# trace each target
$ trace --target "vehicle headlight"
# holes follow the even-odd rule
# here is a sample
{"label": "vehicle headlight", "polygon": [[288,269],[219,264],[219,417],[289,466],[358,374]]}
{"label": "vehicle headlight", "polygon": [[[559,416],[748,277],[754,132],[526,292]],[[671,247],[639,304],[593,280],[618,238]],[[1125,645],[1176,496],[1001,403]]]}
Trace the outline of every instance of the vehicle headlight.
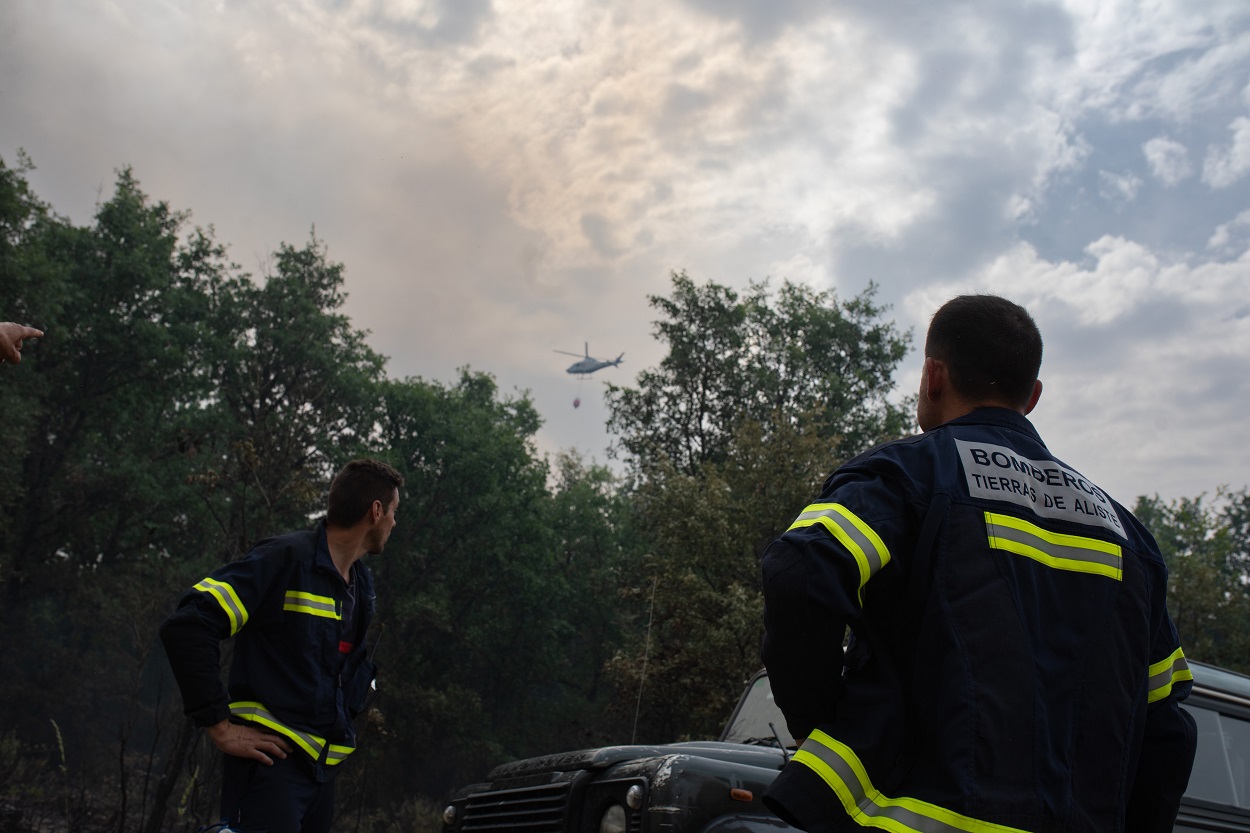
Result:
{"label": "vehicle headlight", "polygon": [[629,808],[634,810],[638,810],[642,807],[644,795],[643,788],[637,784],[630,786],[626,794],[626,803]]}
{"label": "vehicle headlight", "polygon": [[627,822],[625,810],[620,804],[613,804],[606,810],[601,818],[599,826],[599,833],[626,833],[627,829]]}
{"label": "vehicle headlight", "polygon": [[457,817],[457,810],[455,805],[447,805],[443,811],[442,818],[445,824],[449,826],[453,825]]}

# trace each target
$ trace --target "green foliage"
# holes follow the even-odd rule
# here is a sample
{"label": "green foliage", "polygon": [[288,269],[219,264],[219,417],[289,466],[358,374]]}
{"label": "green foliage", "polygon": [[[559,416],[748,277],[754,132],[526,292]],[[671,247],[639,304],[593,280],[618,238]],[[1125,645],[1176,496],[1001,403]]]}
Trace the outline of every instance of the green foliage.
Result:
{"label": "green foliage", "polygon": [[905,431],[908,408],[888,401],[895,369],[910,339],[881,318],[884,310],[872,304],[872,289],[843,304],[832,294],[785,283],[774,299],[763,285],[753,285],[745,297],[713,282],[699,288],[684,274],[673,275],[673,297],[651,299],[664,316],[656,325],[656,335],[670,346],[658,369],[641,372],[636,389],[609,386],[610,424],[620,432],[620,446],[633,474],[635,524],[650,549],[627,591],[636,612],[628,640],[610,664],[621,708],[641,703],[640,737],[650,740],[717,735],[744,679],[759,665],[761,599],[758,584],[758,561],[764,550],[818,490],[822,478],[845,457]]}
{"label": "green foliage", "polygon": [[1222,491],[1219,495],[1223,502],[1219,514],[1219,523],[1226,529],[1229,540],[1229,567],[1238,577],[1250,577],[1250,489],[1244,488],[1238,491]]}
{"label": "green foliage", "polygon": [[[611,472],[602,465],[589,465],[572,453],[562,453],[556,457],[555,490],[548,511],[547,527],[555,533],[554,563],[549,584],[557,607],[565,612],[556,634],[565,666],[560,682],[568,691],[580,694],[569,703],[601,704],[612,693],[604,688],[604,671],[621,638],[621,596],[641,567],[641,542],[635,529],[631,502]],[[597,710],[583,717],[579,728],[583,745],[599,737],[605,742],[616,736],[617,727],[607,724]],[[562,719],[566,733],[579,716],[565,712]]]}
{"label": "green foliage", "polygon": [[672,297],[651,296],[651,304],[664,316],[655,323],[655,336],[669,347],[659,367],[639,373],[636,388],[608,385],[609,427],[618,433],[620,448],[627,460],[644,466],[650,460],[666,459],[688,474],[696,474],[702,464],[723,462],[730,453],[734,431],[746,421],[758,424],[765,442],[787,427],[802,434],[814,433],[827,440],[834,460],[859,450],[882,437],[900,435],[911,425],[909,408],[889,402],[895,368],[906,352],[911,337],[880,318],[885,310],[873,303],[874,288],[842,303],[834,294],[784,282],[774,300],[765,284],[752,284],[744,297],[731,289],[711,282],[699,287],[683,273],[672,274]]}
{"label": "green foliage", "polygon": [[[5,605],[0,610],[0,633],[7,647],[0,676],[0,710],[25,718],[15,725],[25,741],[39,743],[50,719],[59,727],[65,763],[73,770],[73,798],[63,814],[76,818],[97,813],[87,792],[112,782],[123,797],[125,787],[110,775],[111,742],[126,746],[142,668],[154,643],[153,624],[170,603],[162,574],[168,555],[196,539],[194,498],[184,483],[190,470],[175,443],[187,411],[203,390],[186,370],[188,353],[203,338],[204,326],[196,311],[197,291],[178,254],[177,231],[184,218],[163,204],[150,204],[129,171],[123,171],[112,199],[98,207],[93,226],[78,229],[29,200],[3,203],[26,206],[18,238],[0,273],[0,296],[13,302],[13,315],[48,332],[4,379],[5,406],[23,415],[19,430],[10,436],[0,468],[14,473],[15,487],[0,506],[0,574],[4,580]],[[11,171],[5,181],[10,193],[28,193]],[[33,709],[31,691],[40,692]]]}
{"label": "green foliage", "polygon": [[[0,713],[21,716],[13,743],[40,744],[51,719],[59,728],[67,773],[55,813],[88,828],[160,830],[174,808],[189,829],[215,812],[216,753],[184,722],[155,629],[187,586],[266,535],[307,525],[320,508],[329,477],[346,459],[367,454],[389,459],[408,476],[398,527],[377,567],[381,600],[378,641],[384,699],[364,723],[358,777],[343,779],[344,801],[384,808],[419,794],[438,794],[507,757],[552,750],[604,725],[603,659],[615,641],[625,507],[607,470],[562,458],[555,479],[532,445],[540,420],[528,398],[503,399],[489,376],[464,370],[455,386],[385,378],[385,363],[342,312],[344,273],[314,237],[302,248],[281,245],[264,280],[256,283],[227,260],[209,228],[178,237],[187,217],[147,198],[128,170],[87,228],[56,217],[29,192],[26,162],[16,170],[0,165],[0,290],[9,314],[46,330],[0,387],[12,434],[0,456],[0,468],[17,487],[0,495],[0,571],[7,603],[0,611],[0,636],[6,645],[0,677]],[[36,803],[39,785],[25,778],[7,788]]]}
{"label": "green foliage", "polygon": [[226,559],[246,551],[255,540],[293,526],[303,526],[318,510],[328,479],[342,462],[365,453],[377,409],[378,387],[383,377],[384,359],[367,346],[363,337],[339,311],[343,303],[343,266],[327,261],[324,246],[313,237],[301,250],[283,244],[277,253],[275,269],[260,287],[243,278],[224,279],[219,273],[207,274],[209,317],[216,338],[201,370],[209,387],[198,424],[179,439],[186,448],[195,450],[196,466],[191,479],[227,548],[220,554]]}
{"label": "green foliage", "polygon": [[595,721],[604,647],[597,639],[612,636],[615,565],[619,558],[612,525],[622,512],[608,492],[608,473],[562,458],[554,496],[547,490],[548,468],[534,456],[531,438],[540,423],[528,399],[500,400],[490,377],[465,371],[453,388],[411,380],[386,384],[378,440],[410,479],[386,556],[375,561],[380,585],[387,590],[378,653],[384,668],[386,739],[378,746],[382,753],[421,758],[420,749],[439,749],[437,760],[390,774],[412,789],[438,795],[509,757],[546,751]]}
{"label": "green foliage", "polygon": [[1250,555],[1245,534],[1248,491],[1217,492],[1214,505],[1201,496],[1165,502],[1158,497],[1139,497],[1133,513],[1153,532],[1169,569],[1168,604],[1187,657],[1250,673],[1250,576],[1245,569]]}
{"label": "green foliage", "polygon": [[[379,440],[409,479],[386,555],[373,565],[392,600],[384,603],[378,657],[387,669],[384,679],[386,724],[393,737],[421,748],[445,748],[462,741],[459,759],[497,758],[502,753],[487,704],[503,699],[498,687],[529,682],[530,652],[544,650],[542,619],[532,622],[537,576],[533,574],[544,538],[540,522],[546,470],[530,453],[529,438],[538,423],[529,401],[497,402],[492,379],[465,371],[454,388],[410,380],[385,385]],[[408,778],[421,777],[420,769],[404,773]],[[402,559],[389,556],[391,550],[406,554]],[[455,777],[464,773],[453,763]]]}
{"label": "green foliage", "polygon": [[152,450],[162,448],[180,420],[171,403],[192,394],[184,370],[182,344],[195,340],[199,326],[184,302],[188,288],[174,265],[175,233],[182,219],[163,204],[149,205],[129,172],[121,173],[114,198],[99,207],[94,228],[78,229],[50,220],[34,227],[26,248],[43,271],[39,286],[25,286],[24,275],[4,275],[3,296],[21,298],[31,321],[48,332],[12,382],[29,420],[9,464],[21,469],[25,492],[6,507],[13,521],[0,532],[0,562],[8,596],[13,599],[22,585],[70,566],[88,570],[101,563],[153,552],[172,531],[169,509],[179,501],[178,489],[170,491],[153,469]]}

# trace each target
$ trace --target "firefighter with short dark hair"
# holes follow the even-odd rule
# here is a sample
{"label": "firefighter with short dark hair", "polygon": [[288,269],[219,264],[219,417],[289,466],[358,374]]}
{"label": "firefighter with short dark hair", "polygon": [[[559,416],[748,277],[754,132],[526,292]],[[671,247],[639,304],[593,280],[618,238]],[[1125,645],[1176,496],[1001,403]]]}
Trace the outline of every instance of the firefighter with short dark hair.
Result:
{"label": "firefighter with short dark hair", "polygon": [[923,433],[876,447],[832,473],[820,495],[766,551],[762,563],[766,634],[762,650],[776,702],[801,746],[765,795],[765,802],[788,823],[809,831],[846,831],[875,826],[899,833],[1163,833],[1171,830],[1191,770],[1196,740],[1194,721],[1180,706],[1193,682],[1165,603],[1167,572],[1151,533],[1098,486],[1051,454],[1027,417],[1040,397],[1041,336],[1027,310],[994,295],[956,297],[935,313],[927,335],[916,417]]}
{"label": "firefighter with short dark hair", "polygon": [[[159,630],[188,714],[224,754],[222,816],[234,829],[246,833],[326,833],[333,815],[334,776],[357,746],[352,720],[365,709],[375,683],[375,668],[363,642],[376,608],[372,574],[360,559],[367,553],[381,553],[394,527],[403,477],[388,464],[369,459],[352,461],[339,471],[329,489],[326,518],[311,529],[260,541],[246,557],[221,567],[189,590]],[[235,637],[228,687],[220,679],[220,641]]]}

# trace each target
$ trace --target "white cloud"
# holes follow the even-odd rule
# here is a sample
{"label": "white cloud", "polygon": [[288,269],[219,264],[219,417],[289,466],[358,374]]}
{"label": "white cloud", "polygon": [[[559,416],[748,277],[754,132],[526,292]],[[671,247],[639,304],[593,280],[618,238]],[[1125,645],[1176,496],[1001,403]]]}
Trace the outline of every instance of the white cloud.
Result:
{"label": "white cloud", "polygon": [[1182,122],[1209,108],[1214,100],[1234,94],[1244,80],[1234,82],[1250,51],[1250,40],[1245,29],[1246,7],[1237,0],[1216,0],[1199,4],[1177,0],[1105,0],[1094,4],[1083,0],[1063,0],[1062,4],[1072,18],[1073,52],[1066,72],[1058,73],[1050,80],[1067,113],[1075,108],[1099,110],[1114,119],[1139,120],[1158,117]]}
{"label": "white cloud", "polygon": [[1141,76],[1132,80],[1132,95],[1121,99],[1124,103],[1117,108],[1127,119],[1140,120],[1161,118],[1177,123],[1192,122],[1199,114],[1223,107],[1236,97],[1241,81],[1237,78],[1250,55],[1250,39],[1245,32],[1237,32],[1229,20],[1208,21],[1195,5],[1194,14],[1187,18],[1179,35],[1181,41],[1170,45],[1172,49],[1160,52],[1157,61],[1148,63],[1139,69]]}
{"label": "white cloud", "polygon": [[[1030,308],[1035,306],[1063,310],[1062,316],[1083,326],[1101,327],[1121,322],[1144,307],[1160,304],[1203,307],[1214,313],[1250,306],[1244,293],[1250,274],[1250,256],[1231,260],[1209,260],[1193,264],[1156,253],[1147,246],[1124,238],[1105,236],[1087,246],[1088,262],[1047,261],[1032,245],[1021,243],[992,260],[984,268],[958,282],[933,286],[910,293],[905,306],[913,317],[929,314],[948,298],[966,292],[987,292],[1005,295]],[[1250,225],[1250,210],[1239,218],[1238,226]]]}
{"label": "white cloud", "polygon": [[1103,170],[1099,170],[1100,194],[1107,201],[1118,203],[1130,202],[1135,199],[1143,181],[1132,172],[1119,173]]}
{"label": "white cloud", "polygon": [[1093,261],[1092,267],[1066,261],[1049,263],[1031,245],[1022,244],[996,258],[970,282],[980,291],[1002,292],[1028,307],[1059,304],[1067,308],[1068,314],[1087,326],[1110,323],[1156,293],[1160,280],[1161,266],[1157,257],[1140,245],[1125,240],[1105,237],[1090,245],[1086,250]]}
{"label": "white cloud", "polygon": [[391,21],[414,22],[426,28],[432,28],[437,25],[441,17],[441,10],[437,3],[426,0],[380,0],[378,11],[383,18]]}
{"label": "white cloud", "polygon": [[1146,142],[1142,148],[1153,175],[1167,185],[1172,186],[1177,185],[1192,174],[1192,169],[1187,148],[1181,143],[1165,137],[1155,137]]}
{"label": "white cloud", "polygon": [[1250,251],[1250,210],[1242,212],[1229,222],[1219,225],[1208,241],[1208,248],[1223,254],[1235,254]]}
{"label": "white cloud", "polygon": [[1204,164],[1202,178],[1205,183],[1216,189],[1228,187],[1242,178],[1250,169],[1250,118],[1238,117],[1228,126],[1233,135],[1228,146],[1223,148],[1215,146],[1209,148]]}

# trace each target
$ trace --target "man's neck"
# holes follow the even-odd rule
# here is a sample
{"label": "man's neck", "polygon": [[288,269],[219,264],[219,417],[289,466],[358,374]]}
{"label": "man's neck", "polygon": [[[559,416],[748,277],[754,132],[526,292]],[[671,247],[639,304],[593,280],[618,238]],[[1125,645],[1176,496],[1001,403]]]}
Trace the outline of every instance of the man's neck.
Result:
{"label": "man's neck", "polygon": [[327,525],[326,529],[327,543],[331,558],[336,568],[345,582],[350,582],[351,566],[365,554],[364,533],[356,530],[340,528]]}

